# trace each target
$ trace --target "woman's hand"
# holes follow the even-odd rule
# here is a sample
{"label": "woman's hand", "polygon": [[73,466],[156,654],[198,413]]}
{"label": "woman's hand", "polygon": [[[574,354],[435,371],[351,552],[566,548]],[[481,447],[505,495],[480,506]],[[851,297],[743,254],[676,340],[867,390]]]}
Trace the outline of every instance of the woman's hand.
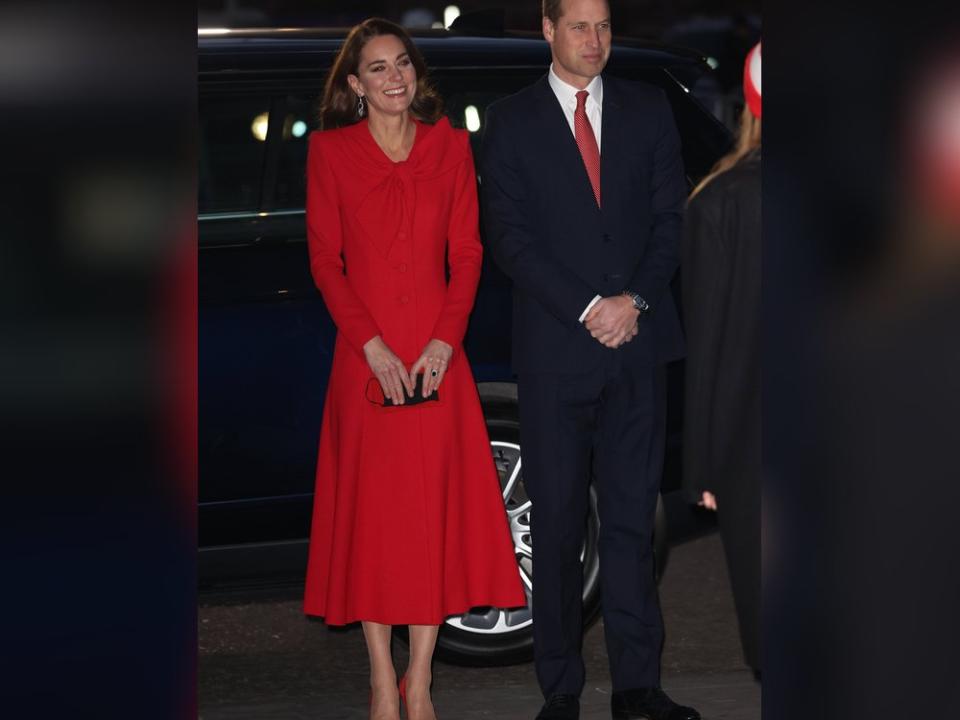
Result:
{"label": "woman's hand", "polygon": [[385,397],[389,398],[395,404],[402,405],[405,399],[404,388],[412,398],[414,390],[414,386],[411,380],[412,374],[408,374],[403,363],[390,349],[379,335],[371,339],[362,347],[368,364],[381,386]]}
{"label": "woman's hand", "polygon": [[416,374],[422,370],[425,374],[422,389],[423,397],[427,397],[438,388],[444,376],[453,353],[453,348],[444,341],[435,338],[430,340],[411,369],[410,377],[415,380]]}

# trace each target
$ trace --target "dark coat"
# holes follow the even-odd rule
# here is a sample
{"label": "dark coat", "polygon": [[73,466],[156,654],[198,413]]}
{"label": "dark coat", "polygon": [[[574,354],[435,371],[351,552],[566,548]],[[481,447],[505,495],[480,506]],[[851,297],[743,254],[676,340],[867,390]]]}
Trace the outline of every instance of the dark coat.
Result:
{"label": "dark coat", "polygon": [[698,498],[707,489],[717,496],[719,522],[730,572],[746,659],[752,667],[759,669],[761,438],[761,165],[759,148],[742,159],[736,166],[712,180],[689,204],[684,233],[681,276],[683,309],[688,347],[686,369],[683,450],[684,486],[689,495]]}
{"label": "dark coat", "polygon": [[[513,363],[516,372],[588,372],[600,367],[609,353],[620,353],[625,363],[653,365],[682,357],[684,346],[679,317],[668,285],[679,263],[681,223],[686,191],[679,138],[665,93],[655,87],[603,75],[601,166],[602,209],[598,207],[572,132],[545,75],[533,85],[490,106],[486,114],[481,169],[481,179],[486,241],[495,259],[514,284]],[[615,350],[605,348],[592,337],[578,319],[594,295],[613,296],[628,288],[640,294],[654,311],[640,322],[639,337]]]}

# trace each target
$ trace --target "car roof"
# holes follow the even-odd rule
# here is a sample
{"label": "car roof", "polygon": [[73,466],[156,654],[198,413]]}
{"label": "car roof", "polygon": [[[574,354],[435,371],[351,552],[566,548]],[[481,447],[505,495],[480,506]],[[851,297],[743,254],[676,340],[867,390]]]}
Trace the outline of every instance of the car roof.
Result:
{"label": "car roof", "polygon": [[[250,71],[315,72],[326,69],[350,28],[242,28],[228,30],[200,29],[198,36],[198,60],[201,75]],[[432,66],[445,69],[464,67],[528,68],[545,69],[550,57],[547,44],[539,34],[511,31],[496,36],[468,34],[439,30],[410,30],[411,35]],[[681,81],[690,83],[709,69],[705,58],[696,51],[670,46],[653,41],[615,37],[611,63],[618,67],[657,67],[667,69]]]}

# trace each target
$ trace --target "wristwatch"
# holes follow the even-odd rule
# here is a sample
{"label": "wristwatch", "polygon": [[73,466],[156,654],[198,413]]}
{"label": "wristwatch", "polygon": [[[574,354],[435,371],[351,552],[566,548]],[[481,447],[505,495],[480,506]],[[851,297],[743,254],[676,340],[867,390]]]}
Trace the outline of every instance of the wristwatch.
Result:
{"label": "wristwatch", "polygon": [[639,294],[631,290],[624,290],[621,294],[631,299],[635,308],[638,310],[641,316],[650,312],[650,306]]}

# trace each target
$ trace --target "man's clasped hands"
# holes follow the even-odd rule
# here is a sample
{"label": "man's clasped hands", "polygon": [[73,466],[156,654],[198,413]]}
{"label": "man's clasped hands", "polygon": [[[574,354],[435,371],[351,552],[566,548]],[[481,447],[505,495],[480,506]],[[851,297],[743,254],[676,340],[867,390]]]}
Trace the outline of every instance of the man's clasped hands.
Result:
{"label": "man's clasped hands", "polygon": [[623,295],[604,297],[597,301],[590,309],[583,321],[585,326],[592,336],[605,346],[614,349],[631,340],[638,334],[638,322],[639,312],[630,297]]}

